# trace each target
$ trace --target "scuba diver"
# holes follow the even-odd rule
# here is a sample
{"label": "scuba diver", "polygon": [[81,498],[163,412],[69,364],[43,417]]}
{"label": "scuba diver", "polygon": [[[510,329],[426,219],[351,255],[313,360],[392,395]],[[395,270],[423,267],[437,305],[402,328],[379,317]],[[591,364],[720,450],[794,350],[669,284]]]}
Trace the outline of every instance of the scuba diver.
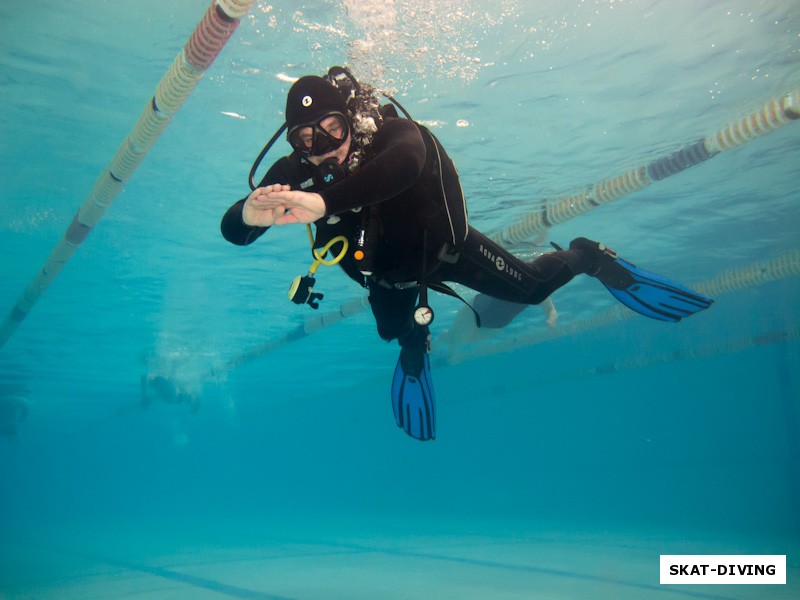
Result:
{"label": "scuba diver", "polygon": [[[386,341],[397,339],[401,349],[390,392],[396,424],[414,439],[435,439],[435,397],[429,371],[430,331],[434,313],[428,304],[428,289],[459,297],[446,283],[456,282],[490,297],[523,305],[538,304],[580,273],[599,279],[621,303],[646,316],[665,321],[677,321],[711,305],[712,300],[678,284],[635,267],[602,244],[583,238],[574,239],[566,250],[559,246],[529,263],[517,258],[468,224],[466,206],[456,168],[435,136],[424,126],[414,121],[397,101],[382,106],[377,90],[356,81],[346,68],[333,67],[325,77],[310,75],[298,79],[288,92],[284,124],[265,147],[250,173],[251,194],[232,205],[221,220],[221,232],[228,242],[248,246],[272,226],[307,224],[315,261],[306,277],[297,277],[290,290],[291,300],[317,308],[323,295],[313,291],[316,266],[337,262],[349,277],[367,289],[378,335]],[[285,128],[293,152],[277,160],[256,187],[253,177],[258,165]],[[478,326],[501,327],[511,319],[496,319],[473,310]],[[325,263],[326,253],[340,247],[335,259]],[[395,106],[406,116],[400,118]]]}
{"label": "scuba diver", "polygon": [[147,410],[156,400],[162,401],[166,404],[184,404],[188,405],[192,414],[197,413],[200,407],[200,401],[197,396],[188,392],[171,379],[167,377],[150,373],[140,377],[141,397],[141,405],[143,410]]}

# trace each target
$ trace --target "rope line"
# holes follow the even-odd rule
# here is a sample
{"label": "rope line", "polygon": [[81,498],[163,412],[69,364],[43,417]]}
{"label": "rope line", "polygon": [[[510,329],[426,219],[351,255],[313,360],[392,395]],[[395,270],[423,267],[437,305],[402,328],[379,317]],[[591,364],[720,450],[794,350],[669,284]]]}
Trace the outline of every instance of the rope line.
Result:
{"label": "rope line", "polygon": [[254,359],[265,355],[277,349],[314,333],[324,328],[335,324],[362,311],[369,306],[368,298],[364,296],[352,300],[342,305],[338,310],[308,317],[305,322],[290,332],[270,341],[253,348],[229,360],[225,365],[228,370]]}
{"label": "rope line", "polygon": [[711,344],[696,348],[677,350],[651,355],[619,359],[580,371],[540,377],[530,381],[529,385],[537,386],[575,380],[579,378],[585,378],[621,372],[662,364],[686,360],[709,358],[715,356],[739,352],[747,349],[797,341],[800,340],[800,328],[793,327],[785,330],[777,330],[765,332],[751,336],[737,338],[723,343]]}
{"label": "rope line", "polygon": [[28,285],[0,328],[0,349],[5,344],[105,212],[153,145],[237,28],[241,18],[249,12],[254,0],[214,0],[182,50],[175,59],[158,85],[132,130],[121,144],[110,164],[100,175],[90,193],[35,278]]}
{"label": "rope line", "polygon": [[[443,359],[448,364],[454,364],[520,348],[535,345],[555,339],[576,334],[601,327],[636,316],[634,312],[620,305],[615,305],[595,317],[554,329],[538,330],[495,343],[451,354]],[[796,249],[771,260],[755,262],[745,266],[727,271],[712,279],[692,286],[700,293],[711,296],[717,296],[745,288],[800,275],[800,249]]]}
{"label": "rope line", "polygon": [[720,130],[651,163],[636,168],[588,187],[585,192],[545,201],[543,208],[523,216],[518,222],[491,236],[499,243],[515,244],[540,234],[553,227],[597,207],[611,202],[642,189],[655,181],[661,180],[707,160],[722,152],[731,150],[752,140],[765,135],[793,121],[800,119],[800,90],[796,90],[779,98],[769,100],[757,110]]}
{"label": "rope line", "polygon": [[[709,295],[718,295],[748,287],[800,275],[800,250],[795,250],[768,261],[753,263],[744,267],[728,270],[712,280],[694,286],[699,292]],[[592,319],[555,329],[548,329],[489,346],[477,349],[443,358],[445,363],[454,364],[528,345],[532,345],[608,325],[635,315],[623,306],[614,306]],[[303,323],[293,330],[230,359],[225,363],[225,369],[229,370],[253,360],[361,312],[369,306],[368,298],[364,296],[347,301],[337,310],[309,317]]]}

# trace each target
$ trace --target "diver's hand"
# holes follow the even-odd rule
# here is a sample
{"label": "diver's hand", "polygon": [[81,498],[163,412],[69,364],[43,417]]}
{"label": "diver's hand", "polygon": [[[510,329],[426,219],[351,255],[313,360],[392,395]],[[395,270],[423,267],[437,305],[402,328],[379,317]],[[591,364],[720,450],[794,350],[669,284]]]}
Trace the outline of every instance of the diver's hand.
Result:
{"label": "diver's hand", "polygon": [[288,191],[291,189],[288,185],[275,184],[255,189],[248,197],[243,206],[242,215],[242,219],[245,224],[254,227],[271,227],[274,223],[274,219],[273,206],[267,203],[268,194],[273,192]]}
{"label": "diver's hand", "polygon": [[266,198],[261,202],[264,207],[272,210],[273,221],[274,225],[284,225],[296,223],[312,223],[323,217],[326,213],[326,206],[324,200],[319,194],[311,192],[291,191],[287,189],[275,190],[266,193]]}

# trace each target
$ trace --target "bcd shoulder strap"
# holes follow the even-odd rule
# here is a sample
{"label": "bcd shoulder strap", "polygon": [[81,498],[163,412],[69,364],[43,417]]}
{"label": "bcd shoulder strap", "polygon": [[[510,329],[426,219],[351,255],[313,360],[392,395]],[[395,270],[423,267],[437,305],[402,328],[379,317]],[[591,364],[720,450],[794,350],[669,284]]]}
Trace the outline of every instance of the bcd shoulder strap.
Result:
{"label": "bcd shoulder strap", "polygon": [[463,192],[455,165],[433,133],[426,127],[417,123],[426,146],[426,151],[432,159],[432,175],[437,182],[441,201],[441,206],[446,216],[446,229],[441,231],[454,253],[458,252],[468,233],[468,214]]}

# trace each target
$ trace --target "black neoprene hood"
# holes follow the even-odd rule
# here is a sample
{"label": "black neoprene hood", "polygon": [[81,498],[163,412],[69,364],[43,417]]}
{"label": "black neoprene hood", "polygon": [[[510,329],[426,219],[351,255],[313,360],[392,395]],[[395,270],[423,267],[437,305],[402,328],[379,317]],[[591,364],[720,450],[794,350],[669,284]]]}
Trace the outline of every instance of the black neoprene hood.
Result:
{"label": "black neoprene hood", "polygon": [[347,108],[344,99],[338,90],[329,81],[317,76],[309,75],[301,78],[294,83],[288,94],[286,108],[286,122],[289,130],[298,125],[314,123],[329,113],[336,112],[347,114]]}

